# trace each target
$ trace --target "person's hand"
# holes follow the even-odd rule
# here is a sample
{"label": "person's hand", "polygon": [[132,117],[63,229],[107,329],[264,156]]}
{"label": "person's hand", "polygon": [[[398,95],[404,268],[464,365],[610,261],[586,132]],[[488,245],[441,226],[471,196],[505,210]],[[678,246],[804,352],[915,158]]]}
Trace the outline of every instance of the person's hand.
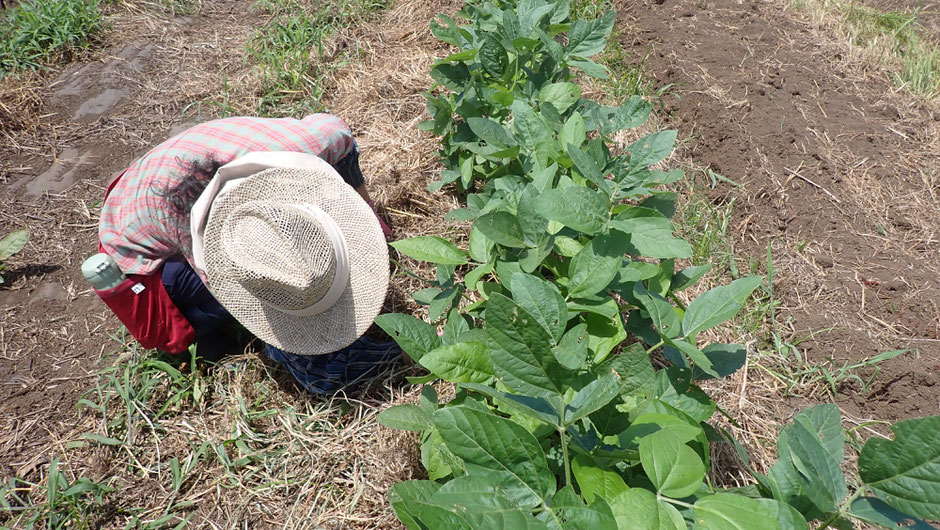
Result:
{"label": "person's hand", "polygon": [[381,205],[377,208],[374,201],[369,200],[368,203],[372,209],[379,223],[383,233],[388,241],[389,240],[392,239],[393,234],[391,229],[380,214],[378,210],[380,209],[384,211],[384,209]]}

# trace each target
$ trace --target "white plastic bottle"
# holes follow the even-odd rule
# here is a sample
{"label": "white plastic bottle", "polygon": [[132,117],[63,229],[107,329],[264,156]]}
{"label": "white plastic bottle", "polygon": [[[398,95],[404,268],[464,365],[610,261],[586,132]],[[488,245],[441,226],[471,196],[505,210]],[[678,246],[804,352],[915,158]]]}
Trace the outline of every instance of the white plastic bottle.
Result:
{"label": "white plastic bottle", "polygon": [[101,291],[115,288],[123,282],[126,278],[122,271],[118,267],[116,261],[108,255],[104,253],[98,253],[86,259],[81,266],[83,275],[91,284],[95,289]]}

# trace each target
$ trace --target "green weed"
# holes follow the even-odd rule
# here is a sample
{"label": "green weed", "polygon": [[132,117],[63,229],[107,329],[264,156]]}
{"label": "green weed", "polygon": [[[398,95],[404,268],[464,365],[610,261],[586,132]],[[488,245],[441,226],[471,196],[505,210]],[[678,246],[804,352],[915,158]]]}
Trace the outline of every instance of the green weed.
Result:
{"label": "green weed", "polygon": [[692,263],[696,265],[711,263],[720,266],[724,265],[731,269],[735,269],[733,245],[728,234],[729,226],[737,199],[733,196],[724,202],[713,202],[706,194],[706,189],[689,177],[685,181],[685,191],[677,217],[677,229],[692,246]]}
{"label": "green weed", "polygon": [[262,85],[261,92],[257,105],[258,113],[262,115],[304,114],[322,109],[320,102],[322,95],[322,79],[336,67],[333,63],[335,58],[325,57],[323,43],[331,35],[360,23],[375,11],[389,7],[385,0],[341,0],[310,5],[290,0],[264,0],[258,7],[274,15],[247,45],[248,56],[259,68]]}
{"label": "green weed", "polygon": [[[0,272],[6,267],[5,261],[17,253],[21,251],[28,241],[30,233],[26,230],[16,230],[6,235],[0,242]],[[4,283],[3,275],[0,275],[0,284]]]}
{"label": "green weed", "polygon": [[[800,347],[801,343],[811,339],[818,334],[833,330],[829,328],[811,333],[804,337],[793,337],[785,339],[777,331],[772,331],[770,349],[758,353],[755,365],[768,373],[783,386],[785,395],[798,395],[812,399],[821,389],[835,398],[845,385],[853,381],[858,384],[857,392],[863,395],[868,392],[880,372],[880,364],[890,359],[910,352],[910,350],[898,350],[886,352],[855,362],[846,361],[839,363],[831,357],[821,362],[811,360]],[[869,375],[863,376],[862,371],[870,371]]]}
{"label": "green weed", "polygon": [[98,8],[100,0],[25,0],[8,11],[0,21],[0,77],[14,71],[40,69],[58,56],[84,49],[88,46],[91,37],[106,25]]}
{"label": "green weed", "polygon": [[855,41],[857,45],[885,45],[877,39],[888,38],[892,54],[902,60],[901,68],[895,75],[898,82],[913,93],[934,97],[940,90],[940,54],[935,45],[922,38],[917,29],[916,22],[920,9],[909,12],[890,11],[886,12],[863,6],[852,4],[845,9],[845,21],[856,30]]}
{"label": "green weed", "polygon": [[105,496],[115,489],[110,486],[82,477],[70,481],[65,471],[61,469],[58,458],[53,458],[48,468],[45,485],[37,484],[13,477],[0,485],[0,514],[5,514],[17,528],[28,530],[33,528],[60,529],[64,528],[87,529],[96,527],[95,520],[103,507]]}

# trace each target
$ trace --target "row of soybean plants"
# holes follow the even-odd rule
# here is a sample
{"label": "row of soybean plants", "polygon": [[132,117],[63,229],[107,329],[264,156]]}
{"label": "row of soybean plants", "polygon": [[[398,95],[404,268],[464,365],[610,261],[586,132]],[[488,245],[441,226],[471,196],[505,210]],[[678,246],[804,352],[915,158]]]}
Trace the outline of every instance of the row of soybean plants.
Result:
{"label": "row of soybean plants", "polygon": [[[466,195],[466,206],[448,214],[451,219],[473,221],[466,250],[440,237],[424,236],[392,243],[400,253],[437,265],[431,286],[412,295],[428,308],[430,323],[405,314],[385,314],[376,320],[430,376],[411,381],[424,384],[439,378],[456,384],[456,397],[443,404],[432,386],[424,385],[419,405],[399,405],[378,416],[386,426],[420,432],[422,461],[430,479],[399,482],[389,494],[399,519],[411,529],[633,528],[808,528],[807,520],[843,527],[849,517],[889,526],[897,520],[940,517],[937,417],[898,423],[895,441],[875,440],[863,447],[851,496],[842,470],[843,442],[839,409],[825,404],[799,413],[777,439],[779,459],[766,476],[753,471],[754,486],[724,490],[709,482],[710,443],[730,439],[707,423],[718,406],[695,382],[729,375],[743,365],[746,350],[738,344],[702,344],[697,335],[732,318],[762,279],[752,276],[709,290],[684,305],[675,293],[696,284],[708,267],[675,268],[675,260],[691,257],[690,244],[672,234],[675,194],[660,188],[681,178],[681,172],[649,169],[670,155],[676,131],[657,132],[641,138],[615,157],[608,148],[613,133],[644,124],[652,106],[637,96],[614,108],[582,98],[574,73],[603,78],[607,71],[589,58],[603,51],[615,20],[612,12],[593,20],[571,20],[570,0],[470,0],[455,20],[442,15],[431,25],[434,35],[459,50],[436,64],[431,72],[435,85],[426,97],[431,119],[421,125],[441,137],[442,180],[431,187],[452,184]],[[649,357],[659,349],[672,366],[656,371]]]}

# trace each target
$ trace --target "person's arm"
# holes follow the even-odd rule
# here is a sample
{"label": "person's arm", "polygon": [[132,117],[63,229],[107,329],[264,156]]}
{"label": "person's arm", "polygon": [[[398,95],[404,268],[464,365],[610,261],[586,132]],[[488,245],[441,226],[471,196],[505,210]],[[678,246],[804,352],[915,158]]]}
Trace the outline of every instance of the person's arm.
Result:
{"label": "person's arm", "polygon": [[366,188],[365,183],[360,186],[354,189],[363,199],[367,204],[373,205],[373,202]]}

